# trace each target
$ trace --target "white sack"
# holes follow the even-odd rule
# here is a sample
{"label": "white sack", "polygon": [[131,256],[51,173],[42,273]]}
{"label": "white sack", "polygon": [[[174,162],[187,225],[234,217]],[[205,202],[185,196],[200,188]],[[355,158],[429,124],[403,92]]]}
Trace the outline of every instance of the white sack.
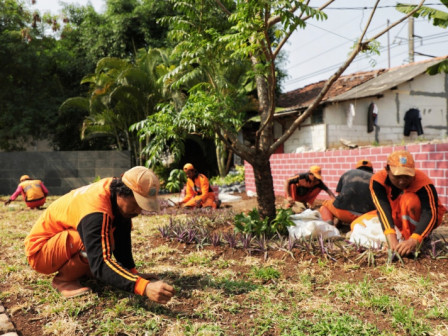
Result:
{"label": "white sack", "polygon": [[336,236],[340,236],[339,230],[335,227],[322,220],[319,211],[308,209],[299,214],[290,215],[290,219],[295,223],[295,226],[288,227],[289,234],[291,238],[296,238],[296,239],[313,237],[314,238],[319,237],[321,234],[324,240],[325,239]]}
{"label": "white sack", "polygon": [[[350,236],[350,242],[369,248],[379,248],[383,245],[387,244],[385,236],[382,229],[381,224],[378,217],[374,217],[369,220],[363,220],[364,226],[360,224],[354,225],[353,230]],[[398,241],[403,241],[402,236],[399,230],[397,228],[397,235]]]}

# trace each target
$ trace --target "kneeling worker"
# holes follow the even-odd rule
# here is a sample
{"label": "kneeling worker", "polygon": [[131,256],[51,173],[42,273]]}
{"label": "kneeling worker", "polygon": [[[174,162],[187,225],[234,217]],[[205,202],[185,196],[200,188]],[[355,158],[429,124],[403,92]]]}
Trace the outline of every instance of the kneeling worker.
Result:
{"label": "kneeling worker", "polygon": [[340,177],[336,190],[338,194],[334,200],[325,200],[320,210],[322,220],[332,223],[337,226],[339,222],[350,224],[354,220],[360,216],[375,209],[369,189],[370,180],[373,174],[373,170],[372,163],[368,160],[359,160],[354,168],[346,172]]}
{"label": "kneeling worker", "polygon": [[[415,251],[417,247],[442,221],[443,216],[446,210],[438,198],[437,192],[431,179],[424,173],[416,168],[412,155],[407,151],[396,151],[389,155],[385,169],[374,174],[370,183],[372,197],[376,210],[360,217],[352,224],[377,215],[382,226],[384,234],[391,250],[402,256]],[[400,243],[397,237],[396,230],[400,231],[404,239]]]}
{"label": "kneeling worker", "polygon": [[54,201],[42,214],[25,240],[25,252],[31,267],[38,272],[45,274],[57,273],[52,282],[52,286],[67,298],[89,293],[90,288],[81,286],[79,279],[89,273],[103,282],[120,289],[147,297],[151,300],[160,303],[167,303],[174,294],[173,287],[161,281],[149,282],[150,275],[139,273],[136,269],[132,253],[131,240],[132,218],[138,216],[142,210],[157,211],[158,207],[157,195],[159,188],[158,177],[150,170],[140,165],[125,172],[121,178],[106,178],[92,184],[76,189]]}
{"label": "kneeling worker", "polygon": [[334,200],[335,196],[331,190],[324,184],[322,180],[321,169],[319,166],[311,166],[308,172],[302,173],[294,176],[286,180],[284,185],[285,191],[285,197],[289,204],[289,206],[293,206],[295,202],[302,202],[306,207],[308,202],[312,206],[319,193],[323,190]]}
{"label": "kneeling worker", "polygon": [[219,207],[219,201],[215,200],[215,195],[209,183],[208,178],[204,175],[197,172],[197,171],[191,163],[188,163],[184,165],[183,169],[187,176],[186,194],[183,200],[178,204],[187,208],[211,208],[215,209]]}

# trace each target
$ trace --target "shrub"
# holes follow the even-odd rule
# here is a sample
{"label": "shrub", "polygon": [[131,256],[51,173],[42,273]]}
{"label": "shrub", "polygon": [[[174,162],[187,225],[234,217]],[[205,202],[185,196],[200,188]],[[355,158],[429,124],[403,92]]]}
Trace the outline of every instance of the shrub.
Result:
{"label": "shrub", "polygon": [[215,185],[223,186],[224,185],[228,185],[236,183],[240,183],[245,181],[245,171],[244,166],[235,165],[236,172],[231,172],[224,177],[217,176],[210,179],[210,184]]}
{"label": "shrub", "polygon": [[187,177],[185,173],[182,169],[173,169],[170,173],[169,178],[168,176],[168,181],[165,186],[168,191],[172,193],[175,192],[179,192],[183,187],[187,180]]}
{"label": "shrub", "polygon": [[287,226],[293,226],[294,222],[289,218],[293,213],[291,209],[278,209],[276,216],[270,223],[268,218],[262,219],[257,209],[255,208],[246,215],[243,213],[237,214],[234,221],[235,231],[239,233],[250,234],[259,237],[263,235],[270,237],[276,234],[287,234]]}

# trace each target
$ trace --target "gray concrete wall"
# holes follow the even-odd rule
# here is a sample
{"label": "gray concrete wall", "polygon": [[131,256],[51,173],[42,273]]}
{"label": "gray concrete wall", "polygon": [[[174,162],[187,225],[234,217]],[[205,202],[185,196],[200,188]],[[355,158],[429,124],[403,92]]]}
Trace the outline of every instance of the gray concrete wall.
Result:
{"label": "gray concrete wall", "polygon": [[17,187],[20,176],[26,174],[33,178],[42,180],[49,191],[51,195],[62,195],[73,189],[86,185],[94,181],[98,177],[102,178],[106,177],[119,176],[125,171],[131,167],[130,151],[60,151],[58,152],[0,152],[0,195],[9,195],[13,193]]}

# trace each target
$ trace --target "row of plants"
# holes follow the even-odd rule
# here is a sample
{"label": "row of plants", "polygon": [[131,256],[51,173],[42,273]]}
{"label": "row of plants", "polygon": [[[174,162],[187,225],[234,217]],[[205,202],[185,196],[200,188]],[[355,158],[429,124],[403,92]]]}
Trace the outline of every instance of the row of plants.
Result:
{"label": "row of plants", "polygon": [[[249,254],[261,254],[266,260],[269,251],[282,251],[294,258],[294,252],[303,253],[314,256],[323,256],[327,259],[335,261],[339,258],[352,258],[355,252],[355,261],[374,267],[377,263],[377,258],[385,255],[387,264],[396,260],[403,263],[403,259],[391,250],[385,249],[381,246],[377,248],[365,248],[358,244],[354,244],[342,238],[324,239],[320,236],[315,238],[293,238],[288,234],[287,227],[295,224],[290,219],[292,211],[288,209],[278,209],[276,218],[270,222],[266,218],[262,219],[256,208],[246,215],[242,213],[234,215],[230,212],[212,212],[197,214],[197,216],[171,216],[168,224],[158,228],[160,234],[165,240],[188,244],[196,244],[199,249],[208,246],[225,246],[235,249],[243,249]],[[448,241],[443,237],[433,236],[423,244],[414,255],[415,259],[420,256],[435,259],[443,259],[448,258]]]}

